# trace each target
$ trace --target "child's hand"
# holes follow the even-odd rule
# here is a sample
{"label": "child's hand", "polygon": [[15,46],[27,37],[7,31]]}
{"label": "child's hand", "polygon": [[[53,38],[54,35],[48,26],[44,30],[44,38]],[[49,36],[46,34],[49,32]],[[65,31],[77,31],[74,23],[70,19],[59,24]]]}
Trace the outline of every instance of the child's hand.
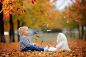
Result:
{"label": "child's hand", "polygon": [[36,46],[36,43],[34,43],[34,46]]}

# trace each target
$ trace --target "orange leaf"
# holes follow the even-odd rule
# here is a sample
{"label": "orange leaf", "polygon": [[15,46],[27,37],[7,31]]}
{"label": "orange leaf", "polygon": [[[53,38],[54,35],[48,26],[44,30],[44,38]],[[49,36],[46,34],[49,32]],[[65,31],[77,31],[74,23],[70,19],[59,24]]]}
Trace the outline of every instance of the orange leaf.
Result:
{"label": "orange leaf", "polygon": [[36,40],[38,39],[34,37],[35,41]]}
{"label": "orange leaf", "polygon": [[55,38],[53,36],[50,37]]}
{"label": "orange leaf", "polygon": [[63,57],[63,54],[58,54],[58,56]]}
{"label": "orange leaf", "polygon": [[44,31],[46,30],[42,31],[42,33],[46,32]]}

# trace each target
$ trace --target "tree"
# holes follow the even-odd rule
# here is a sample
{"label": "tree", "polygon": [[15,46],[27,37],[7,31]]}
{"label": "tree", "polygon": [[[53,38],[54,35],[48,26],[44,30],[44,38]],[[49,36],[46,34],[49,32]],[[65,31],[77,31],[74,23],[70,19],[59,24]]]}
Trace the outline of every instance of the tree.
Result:
{"label": "tree", "polygon": [[10,38],[10,42],[15,42],[14,35],[14,30],[12,18],[12,15],[10,13],[10,30],[9,34]]}
{"label": "tree", "polygon": [[4,30],[4,26],[3,17],[2,5],[2,0],[1,0],[0,5],[0,34],[1,42],[5,42]]}
{"label": "tree", "polygon": [[83,40],[84,30],[84,26],[86,26],[86,0],[75,0],[77,1],[72,3],[74,4],[70,7],[68,8],[70,8],[70,12],[73,12],[71,13],[75,15],[72,15],[75,21],[78,22],[79,26],[83,27],[82,28],[81,40],[82,38]]}

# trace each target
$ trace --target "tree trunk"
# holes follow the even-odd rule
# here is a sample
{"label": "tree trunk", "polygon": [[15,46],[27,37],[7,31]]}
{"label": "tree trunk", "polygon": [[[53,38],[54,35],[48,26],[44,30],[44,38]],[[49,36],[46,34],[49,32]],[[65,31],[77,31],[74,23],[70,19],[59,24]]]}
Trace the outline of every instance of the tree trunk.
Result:
{"label": "tree trunk", "polygon": [[72,38],[72,30],[70,30],[70,38]]}
{"label": "tree trunk", "polygon": [[[0,37],[1,35],[0,39],[1,37],[1,42],[5,42],[4,30],[4,25],[3,16],[3,12],[1,12],[0,15]],[[0,1],[0,12],[2,9],[2,5]]]}
{"label": "tree trunk", "polygon": [[15,42],[14,37],[14,30],[13,26],[12,15],[10,13],[10,33],[9,31],[10,42]]}
{"label": "tree trunk", "polygon": [[73,37],[75,40],[75,30],[74,28]]}
{"label": "tree trunk", "polygon": [[81,36],[80,35],[80,30],[78,26],[79,36],[79,40]]}
{"label": "tree trunk", "polygon": [[82,25],[82,30],[81,39],[83,39],[84,31],[84,27]]}
{"label": "tree trunk", "polygon": [[[20,22],[18,18],[17,22],[18,24],[18,29],[20,26]],[[18,33],[18,41],[20,41],[20,37]]]}
{"label": "tree trunk", "polygon": [[24,22],[22,22],[22,26],[24,26]]}

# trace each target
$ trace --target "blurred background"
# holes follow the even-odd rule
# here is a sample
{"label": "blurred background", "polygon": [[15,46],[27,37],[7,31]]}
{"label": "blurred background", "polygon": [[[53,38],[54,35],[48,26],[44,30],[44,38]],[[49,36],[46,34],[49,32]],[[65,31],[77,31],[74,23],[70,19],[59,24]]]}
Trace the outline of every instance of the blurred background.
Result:
{"label": "blurred background", "polygon": [[59,33],[64,33],[66,36],[68,40],[77,39],[86,39],[86,0],[0,0],[0,42],[17,42],[21,39],[20,38],[18,34],[18,28],[22,26],[27,26],[30,32],[30,35],[28,36],[31,40],[32,41],[53,41],[57,39],[58,32]]}

